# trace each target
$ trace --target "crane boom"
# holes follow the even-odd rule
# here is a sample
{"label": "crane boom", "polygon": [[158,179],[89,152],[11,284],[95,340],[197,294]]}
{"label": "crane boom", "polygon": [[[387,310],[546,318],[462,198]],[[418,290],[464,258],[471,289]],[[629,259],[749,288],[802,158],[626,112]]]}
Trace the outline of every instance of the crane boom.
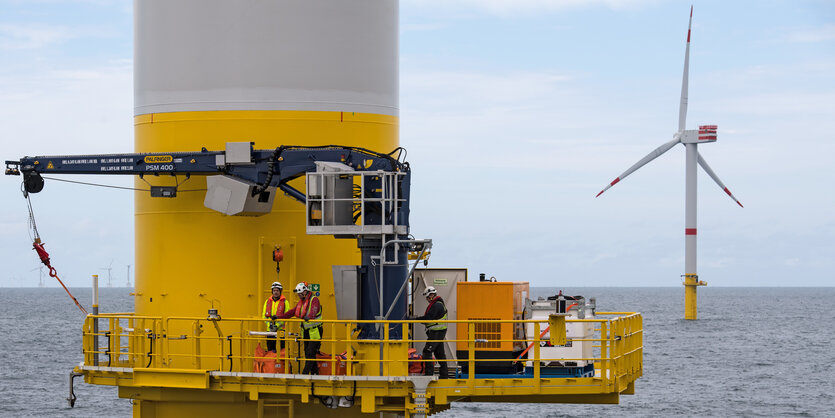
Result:
{"label": "crane boom", "polygon": [[[253,143],[243,142],[229,142],[225,151],[209,151],[204,148],[198,152],[144,153],[75,155],[63,155],[24,157],[19,160],[6,161],[5,175],[23,175],[24,189],[31,194],[41,192],[44,183],[41,174],[84,174],[93,175],[104,174],[148,176],[175,175],[226,175],[255,185],[252,196],[265,193],[268,187],[276,187],[300,202],[305,203],[305,194],[287,184],[292,180],[317,169],[316,161],[339,162],[358,171],[410,172],[408,164],[391,156],[400,149],[388,154],[379,153],[362,148],[329,145],[316,147],[302,146],[281,146],[273,150],[253,150]],[[174,197],[177,190],[152,188],[152,197]]]}

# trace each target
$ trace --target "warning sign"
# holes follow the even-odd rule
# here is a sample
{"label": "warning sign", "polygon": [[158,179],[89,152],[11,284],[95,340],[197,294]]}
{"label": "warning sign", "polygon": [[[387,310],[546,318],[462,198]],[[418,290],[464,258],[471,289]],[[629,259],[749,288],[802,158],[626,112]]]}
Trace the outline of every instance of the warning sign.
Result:
{"label": "warning sign", "polygon": [[47,167],[47,169],[54,169],[54,166],[52,162],[50,161],[49,160]]}

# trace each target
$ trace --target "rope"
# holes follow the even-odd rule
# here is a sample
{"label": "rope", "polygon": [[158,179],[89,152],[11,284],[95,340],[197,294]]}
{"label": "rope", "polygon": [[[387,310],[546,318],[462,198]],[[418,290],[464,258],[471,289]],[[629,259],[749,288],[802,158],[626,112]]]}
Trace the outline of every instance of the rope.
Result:
{"label": "rope", "polygon": [[55,269],[49,265],[50,272],[49,273],[50,277],[54,277],[61,285],[74,302],[78,307],[85,315],[89,315],[88,311],[84,308],[70,292],[58,276]]}

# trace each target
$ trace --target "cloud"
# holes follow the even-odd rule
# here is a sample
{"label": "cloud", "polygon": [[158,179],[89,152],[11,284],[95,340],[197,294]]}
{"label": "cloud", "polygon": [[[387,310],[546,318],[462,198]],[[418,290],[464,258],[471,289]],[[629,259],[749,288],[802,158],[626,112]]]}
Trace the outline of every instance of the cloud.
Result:
{"label": "cloud", "polygon": [[66,27],[41,24],[14,24],[4,23],[0,25],[0,49],[11,50],[35,49],[66,42],[74,37],[73,31]]}
{"label": "cloud", "polygon": [[40,23],[0,23],[0,50],[28,50],[44,48],[57,45],[61,45],[77,39],[88,38],[108,38],[118,35],[114,29],[103,25],[87,25],[69,26]]}
{"label": "cloud", "polygon": [[784,264],[787,266],[793,267],[794,266],[798,266],[800,263],[800,259],[798,258],[791,258],[784,260]]}
{"label": "cloud", "polygon": [[437,23],[433,23],[411,24],[407,23],[400,26],[400,30],[403,32],[428,31],[432,31],[446,28],[448,25]]}
{"label": "cloud", "polygon": [[787,39],[791,42],[809,43],[820,42],[835,40],[835,24],[828,24],[822,27],[804,29],[788,34]]}
{"label": "cloud", "polygon": [[615,10],[632,9],[639,7],[645,4],[658,3],[658,0],[515,0],[511,1],[505,0],[448,0],[444,1],[432,0],[403,0],[405,4],[421,8],[430,9],[435,13],[472,14],[473,11],[500,17],[510,17],[524,15],[535,15],[543,13],[553,13],[571,9],[575,9],[587,7],[604,7]]}
{"label": "cloud", "polygon": [[420,105],[433,104],[447,106],[454,104],[471,109],[473,104],[486,105],[504,105],[520,103],[530,103],[531,100],[547,98],[563,83],[572,80],[570,76],[542,71],[538,72],[518,72],[501,74],[491,73],[429,71],[410,71],[403,74],[402,84],[409,94],[426,101]]}

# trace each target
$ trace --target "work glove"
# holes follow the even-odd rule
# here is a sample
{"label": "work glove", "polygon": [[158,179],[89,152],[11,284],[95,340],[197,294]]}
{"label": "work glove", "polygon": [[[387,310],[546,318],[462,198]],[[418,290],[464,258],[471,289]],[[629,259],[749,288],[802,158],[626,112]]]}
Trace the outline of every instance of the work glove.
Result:
{"label": "work glove", "polygon": [[274,320],[278,319],[278,316],[274,315],[270,317],[272,318],[270,319]]}

